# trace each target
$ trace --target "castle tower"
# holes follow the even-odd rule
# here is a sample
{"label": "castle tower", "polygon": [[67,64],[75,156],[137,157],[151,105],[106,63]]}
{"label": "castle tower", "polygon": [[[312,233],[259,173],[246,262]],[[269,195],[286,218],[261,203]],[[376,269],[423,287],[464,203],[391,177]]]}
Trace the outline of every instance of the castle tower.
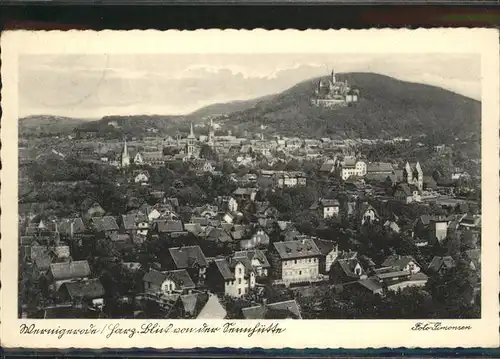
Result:
{"label": "castle tower", "polygon": [[129,156],[128,149],[126,139],[124,141],[124,145],[121,158],[121,167],[124,168],[128,167],[130,164],[130,154]]}

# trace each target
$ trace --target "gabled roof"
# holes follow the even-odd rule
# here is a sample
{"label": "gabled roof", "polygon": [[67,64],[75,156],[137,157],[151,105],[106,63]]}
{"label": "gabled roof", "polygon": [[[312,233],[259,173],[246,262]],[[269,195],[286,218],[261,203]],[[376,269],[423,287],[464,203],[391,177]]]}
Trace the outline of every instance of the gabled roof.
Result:
{"label": "gabled roof", "polygon": [[192,233],[197,236],[203,232],[203,231],[200,224],[198,223],[188,223],[184,224],[185,231]]}
{"label": "gabled roof", "polygon": [[68,234],[68,236],[71,232],[71,223],[73,223],[73,233],[82,233],[86,231],[86,228],[81,218],[76,218],[68,220],[62,222],[58,224],[58,231],[61,233]]}
{"label": "gabled roof", "polygon": [[206,238],[209,240],[224,242],[228,242],[232,240],[232,238],[230,234],[225,230],[221,228],[212,228],[208,234]]}
{"label": "gabled roof", "polygon": [[286,319],[284,318],[302,319],[301,314],[299,306],[295,300],[289,300],[285,301],[279,302],[264,305],[260,305],[244,308],[242,310],[243,317],[246,319]]}
{"label": "gabled roof", "polygon": [[201,293],[193,293],[189,294],[181,295],[179,299],[182,306],[184,312],[192,316],[196,315],[199,308],[203,308],[206,304],[208,302],[209,296],[208,294],[200,292]]}
{"label": "gabled roof", "polygon": [[373,206],[365,202],[365,203],[362,204],[359,211],[359,215],[362,216],[368,211],[370,210],[374,210],[373,211],[378,218],[378,214],[377,212]]}
{"label": "gabled roof", "polygon": [[337,242],[320,239],[314,239],[314,242],[322,255],[328,255],[333,249],[338,248],[336,243]]}
{"label": "gabled roof", "polygon": [[214,262],[219,272],[225,281],[226,280],[234,280],[235,278],[234,274],[228,262],[225,258],[215,258]]}
{"label": "gabled roof", "polygon": [[146,215],[142,214],[130,214],[126,215],[122,215],[122,219],[123,225],[125,230],[132,230],[137,229],[137,224],[143,222],[148,222]]}
{"label": "gabled roof", "polygon": [[177,268],[182,269],[188,268],[192,268],[196,264],[201,267],[207,267],[207,261],[199,245],[195,246],[188,246],[173,248],[169,248],[169,252]]}
{"label": "gabled roof", "polygon": [[105,292],[104,288],[98,278],[93,279],[71,282],[63,283],[69,295],[72,300],[77,299],[83,298],[88,299],[94,299],[103,297]]}
{"label": "gabled roof", "polygon": [[72,261],[57,263],[52,263],[50,266],[50,271],[55,281],[56,280],[73,279],[87,277],[90,275],[91,271],[88,263],[85,259],[81,261]]}
{"label": "gabled roof", "polygon": [[321,255],[320,251],[314,242],[311,238],[308,238],[303,240],[296,240],[280,242],[275,242],[274,246],[278,253],[281,259],[290,259],[311,257]]}
{"label": "gabled roof", "polygon": [[401,270],[405,267],[411,262],[413,262],[418,265],[414,258],[411,256],[406,256],[392,255],[385,259],[383,263],[382,262],[382,266],[387,267],[391,267],[396,268]]}
{"label": "gabled roof", "polygon": [[452,257],[450,256],[441,257],[439,256],[434,256],[431,262],[428,267],[428,270],[432,271],[437,272],[442,268],[449,269],[454,267],[455,263]]}
{"label": "gabled roof", "polygon": [[221,304],[217,296],[213,294],[209,294],[209,298],[205,305],[202,309],[196,319],[223,319],[226,317],[227,313],[223,306]]}
{"label": "gabled roof", "polygon": [[102,217],[94,217],[92,218],[92,222],[96,231],[100,232],[107,231],[114,231],[119,229],[118,225],[114,217],[110,216],[106,216]]}
{"label": "gabled roof", "polygon": [[156,221],[156,228],[159,233],[160,233],[184,232],[184,227],[182,221],[168,220],[166,221]]}
{"label": "gabled roof", "polygon": [[[339,265],[342,271],[349,277],[355,278],[359,278],[360,276],[354,272],[354,271],[356,267],[359,262],[357,259],[338,259],[337,262]],[[364,271],[363,268],[361,274],[365,272]]]}
{"label": "gabled roof", "polygon": [[258,250],[254,250],[236,251],[234,254],[234,258],[243,258],[245,257],[251,262],[254,258],[259,260],[261,263],[263,268],[267,268],[271,266],[270,265],[266,257],[263,252],[257,249]]}
{"label": "gabled roof", "polygon": [[166,280],[170,279],[178,286],[182,289],[191,289],[195,288],[195,284],[192,280],[188,273],[185,269],[174,270],[161,272],[155,270],[151,270],[144,275],[143,281],[153,283],[159,286]]}

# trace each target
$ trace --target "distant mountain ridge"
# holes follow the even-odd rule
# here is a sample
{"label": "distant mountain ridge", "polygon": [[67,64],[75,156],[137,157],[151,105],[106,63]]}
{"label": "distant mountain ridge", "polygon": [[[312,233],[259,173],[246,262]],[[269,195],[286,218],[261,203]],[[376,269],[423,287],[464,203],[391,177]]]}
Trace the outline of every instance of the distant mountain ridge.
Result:
{"label": "distant mountain ridge", "polygon": [[120,137],[127,134],[135,135],[155,130],[159,133],[173,135],[178,129],[187,133],[190,122],[198,123],[203,122],[205,117],[221,115],[225,118],[223,127],[259,133],[261,125],[266,126],[266,135],[277,134],[288,136],[315,137],[353,137],[374,138],[417,135],[435,133],[465,138],[473,134],[480,134],[481,112],[481,102],[438,87],[398,80],[387,76],[371,73],[347,73],[336,75],[341,82],[347,80],[350,85],[360,91],[359,101],[354,106],[334,109],[316,107],[311,104],[311,99],[319,80],[327,77],[320,77],[304,81],[278,94],[265,96],[245,101],[235,101],[210,105],[199,109],[185,116],[150,115],[126,116],[107,116],[97,121],[92,121],[54,116],[33,116],[19,121],[19,128],[46,130],[51,127],[55,131],[72,131],[76,129],[83,132],[112,133]]}
{"label": "distant mountain ridge", "polygon": [[225,103],[218,103],[206,106],[199,109],[189,114],[188,117],[193,118],[201,118],[209,116],[226,115],[231,113],[245,110],[254,107],[258,102],[273,98],[275,95],[273,94],[252,99],[248,100],[238,100]]}
{"label": "distant mountain ridge", "polygon": [[268,126],[266,133],[274,132],[289,136],[301,135],[315,137],[329,136],[374,138],[378,137],[405,136],[439,132],[454,136],[465,137],[471,133],[480,133],[481,102],[438,87],[398,80],[387,76],[371,73],[348,73],[338,75],[339,80],[348,82],[352,87],[360,90],[360,100],[354,106],[334,109],[311,106],[311,97],[320,79],[326,79],[326,77],[316,78],[302,82],[281,93],[258,102],[253,107],[230,114],[229,124],[257,132],[260,125]]}

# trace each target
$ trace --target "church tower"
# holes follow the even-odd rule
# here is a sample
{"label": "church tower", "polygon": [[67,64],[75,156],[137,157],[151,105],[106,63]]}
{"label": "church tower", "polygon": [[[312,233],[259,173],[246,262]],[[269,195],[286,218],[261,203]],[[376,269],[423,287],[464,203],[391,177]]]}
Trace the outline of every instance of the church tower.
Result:
{"label": "church tower", "polygon": [[210,124],[208,136],[208,143],[211,145],[213,145],[214,141],[214,130],[213,119],[211,119],[210,122]]}
{"label": "church tower", "polygon": [[332,84],[336,84],[336,75],[334,70],[332,70],[331,75],[331,80]]}
{"label": "church tower", "polygon": [[192,123],[191,122],[190,133],[187,138],[186,145],[186,154],[191,157],[193,156],[194,152],[195,143],[196,137],[195,137]]}
{"label": "church tower", "polygon": [[128,152],[128,149],[126,139],[124,141],[124,145],[122,154],[121,159],[121,167],[124,168],[128,167],[130,164],[130,156]]}

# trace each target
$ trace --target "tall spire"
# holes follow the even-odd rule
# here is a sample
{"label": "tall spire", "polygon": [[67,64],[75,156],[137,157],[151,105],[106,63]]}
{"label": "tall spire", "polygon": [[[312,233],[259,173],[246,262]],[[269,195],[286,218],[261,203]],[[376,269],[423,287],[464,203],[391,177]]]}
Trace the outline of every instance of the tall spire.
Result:
{"label": "tall spire", "polygon": [[193,125],[191,122],[190,129],[190,133],[188,137],[189,138],[195,138],[193,127]]}
{"label": "tall spire", "polygon": [[332,77],[331,79],[333,84],[337,83],[336,82],[336,78],[335,71],[336,70],[332,69],[331,77]]}
{"label": "tall spire", "polygon": [[128,151],[127,142],[125,138],[124,143],[123,156],[126,157],[124,156],[128,156]]}

